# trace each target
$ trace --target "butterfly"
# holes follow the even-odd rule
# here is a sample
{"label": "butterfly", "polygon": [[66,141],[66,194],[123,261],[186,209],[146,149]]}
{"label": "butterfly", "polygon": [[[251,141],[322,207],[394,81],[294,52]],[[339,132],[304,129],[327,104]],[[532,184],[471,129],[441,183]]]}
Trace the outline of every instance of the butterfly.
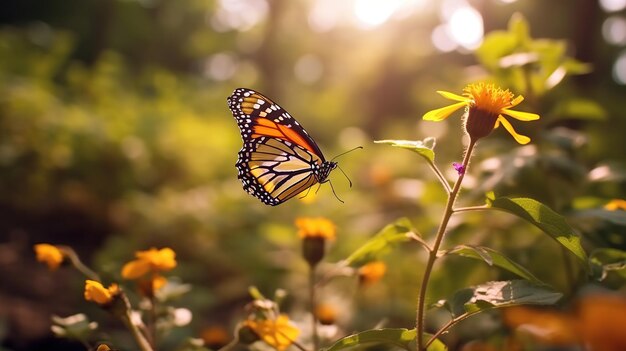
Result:
{"label": "butterfly", "polygon": [[251,89],[238,88],[227,99],[228,105],[240,129],[243,145],[238,154],[236,165],[238,172],[238,178],[242,181],[244,190],[268,205],[277,206],[315,185],[327,182],[329,174],[337,167],[337,162],[327,161],[318,146],[305,129],[283,108],[262,94]]}

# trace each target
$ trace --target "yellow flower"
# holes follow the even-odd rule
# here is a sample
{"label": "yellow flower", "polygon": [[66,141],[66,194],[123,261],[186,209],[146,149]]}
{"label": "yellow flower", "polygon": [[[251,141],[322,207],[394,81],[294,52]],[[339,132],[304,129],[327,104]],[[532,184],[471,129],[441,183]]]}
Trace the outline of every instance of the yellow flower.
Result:
{"label": "yellow flower", "polygon": [[368,263],[359,268],[358,273],[359,279],[362,284],[367,285],[372,284],[378,281],[383,277],[386,272],[386,264],[381,261],[374,261],[369,263]]}
{"label": "yellow flower", "polygon": [[334,224],[330,220],[320,217],[316,218],[302,217],[296,219],[295,223],[298,230],[298,235],[302,238],[322,238],[332,240],[334,240],[336,235],[336,229]]}
{"label": "yellow flower", "polygon": [[297,338],[300,332],[298,328],[296,328],[286,315],[282,314],[275,319],[257,320],[259,321],[251,320],[246,320],[243,325],[250,327],[264,342],[280,351],[284,350],[290,346]]}
{"label": "yellow flower", "polygon": [[218,350],[225,345],[230,341],[231,337],[227,330],[220,326],[210,326],[202,330],[200,338],[204,341],[205,345],[212,349]]}
{"label": "yellow flower", "polygon": [[337,319],[337,310],[334,306],[325,303],[321,303],[316,306],[315,310],[315,314],[317,318],[322,325],[330,325],[334,324]]}
{"label": "yellow flower", "polygon": [[35,244],[34,249],[36,254],[37,260],[44,263],[48,265],[49,269],[56,270],[60,266],[63,261],[65,256],[61,250],[57,247],[53,245],[47,244]]}
{"label": "yellow flower", "polygon": [[117,284],[111,284],[108,288],[104,287],[101,283],[93,280],[86,280],[85,283],[84,298],[88,301],[92,301],[100,305],[106,305],[112,302],[113,300],[120,292],[119,288]]}
{"label": "yellow flower", "polygon": [[465,128],[471,139],[475,141],[490,134],[493,129],[498,128],[500,124],[512,135],[519,144],[526,144],[530,141],[529,137],[518,134],[508,120],[504,117],[505,115],[522,121],[530,121],[540,119],[539,115],[532,113],[510,110],[514,107],[521,103],[525,99],[521,95],[516,97],[508,90],[503,90],[493,84],[483,83],[469,84],[464,88],[462,96],[450,92],[442,91],[437,92],[445,98],[457,102],[448,106],[427,112],[423,117],[424,120],[439,121],[446,119],[454,112],[462,107],[466,107]]}
{"label": "yellow flower", "polygon": [[135,253],[137,259],[125,264],[122,270],[122,277],[126,279],[136,279],[141,277],[148,273],[155,273],[164,271],[168,271],[176,267],[175,252],[169,248],[165,248],[158,250],[156,248],[152,248],[146,251],[139,251]]}
{"label": "yellow flower", "polygon": [[604,206],[605,209],[611,211],[615,211],[619,209],[622,210],[626,210],[626,200],[620,199],[613,199]]}

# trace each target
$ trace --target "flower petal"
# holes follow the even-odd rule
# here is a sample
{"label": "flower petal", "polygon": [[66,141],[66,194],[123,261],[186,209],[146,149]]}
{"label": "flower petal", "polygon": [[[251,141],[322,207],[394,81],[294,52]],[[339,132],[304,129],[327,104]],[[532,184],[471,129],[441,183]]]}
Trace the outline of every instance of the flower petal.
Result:
{"label": "flower petal", "polygon": [[503,109],[501,113],[522,121],[530,121],[537,120],[541,117],[537,114],[527,112],[515,111],[513,110]]}
{"label": "flower petal", "polygon": [[127,263],[123,266],[122,271],[122,277],[125,279],[136,279],[146,274],[150,270],[150,266],[149,262],[145,260],[138,259]]}
{"label": "flower petal", "polygon": [[462,102],[467,102],[471,101],[471,99],[466,97],[449,92],[445,91],[436,91],[445,98],[450,100]]}
{"label": "flower petal", "polygon": [[434,110],[429,111],[423,116],[423,120],[436,121],[441,121],[447,118],[454,112],[462,107],[467,105],[467,102],[458,102],[458,103]]}
{"label": "flower petal", "polygon": [[504,117],[500,115],[497,120],[496,127],[498,127],[500,122],[506,130],[511,134],[518,143],[523,145],[528,143],[531,139],[529,137],[522,135],[518,134],[513,128],[509,121],[504,118]]}
{"label": "flower petal", "polygon": [[524,99],[525,98],[521,95],[519,95],[510,102],[511,107],[513,107],[521,103]]}

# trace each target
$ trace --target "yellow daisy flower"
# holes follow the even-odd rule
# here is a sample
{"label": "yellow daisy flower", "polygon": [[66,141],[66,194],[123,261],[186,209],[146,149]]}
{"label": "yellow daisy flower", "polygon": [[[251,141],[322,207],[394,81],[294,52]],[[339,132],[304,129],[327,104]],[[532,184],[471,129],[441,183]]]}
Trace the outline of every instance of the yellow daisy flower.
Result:
{"label": "yellow daisy flower", "polygon": [[37,260],[46,264],[50,270],[56,270],[61,264],[64,260],[65,256],[61,250],[56,246],[49,244],[42,243],[34,245],[34,250],[36,254]]}
{"label": "yellow daisy flower", "polygon": [[468,84],[463,90],[463,96],[444,91],[436,91],[445,98],[457,102],[448,106],[430,111],[423,116],[423,120],[438,121],[446,119],[454,112],[461,108],[466,106],[465,128],[471,139],[475,141],[490,134],[492,130],[502,125],[514,138],[520,144],[526,144],[531,141],[529,137],[518,134],[510,123],[504,116],[508,116],[521,121],[532,121],[541,118],[537,114],[512,110],[510,109],[521,103],[525,99],[521,95],[516,97],[508,89],[504,90],[490,83]]}
{"label": "yellow daisy flower", "polygon": [[611,211],[622,210],[626,210],[626,200],[620,199],[613,199],[604,206],[605,209]]}
{"label": "yellow daisy flower", "polygon": [[381,261],[374,261],[364,265],[358,269],[358,275],[360,283],[364,285],[369,285],[377,282],[385,275],[387,267],[385,263]]}
{"label": "yellow daisy flower", "polygon": [[246,320],[243,324],[249,327],[266,343],[279,351],[285,350],[296,340],[300,333],[299,329],[293,325],[293,324],[286,315],[282,314],[275,319],[255,320]]}
{"label": "yellow daisy flower", "polygon": [[137,259],[134,260],[125,264],[122,270],[122,276],[126,279],[136,279],[143,276],[148,273],[155,273],[164,271],[168,271],[176,267],[175,252],[169,248],[164,248],[159,250],[155,248],[148,249],[150,250],[136,252]]}
{"label": "yellow daisy flower", "polygon": [[84,296],[85,300],[94,302],[100,305],[106,305],[111,303],[116,296],[120,294],[119,288],[117,284],[112,284],[107,288],[103,286],[100,282],[92,280],[86,280],[85,283]]}
{"label": "yellow daisy flower", "polygon": [[334,224],[329,220],[325,218],[320,217],[314,218],[306,217],[296,218],[295,224],[298,229],[298,235],[302,238],[312,238],[316,237],[325,239],[334,240],[336,235],[336,229]]}

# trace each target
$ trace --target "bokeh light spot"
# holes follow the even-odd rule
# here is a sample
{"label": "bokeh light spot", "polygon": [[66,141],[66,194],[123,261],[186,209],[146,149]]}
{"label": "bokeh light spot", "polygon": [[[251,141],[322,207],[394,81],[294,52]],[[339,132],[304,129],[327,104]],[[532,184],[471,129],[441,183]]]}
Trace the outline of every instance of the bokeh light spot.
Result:
{"label": "bokeh light spot", "polygon": [[599,0],[599,3],[602,8],[607,12],[613,12],[620,11],[626,8],[626,0]]}
{"label": "bokeh light spot", "polygon": [[307,54],[299,58],[294,67],[294,73],[297,79],[304,83],[309,84],[314,83],[320,79],[323,73],[323,65],[319,58],[311,54]]}
{"label": "bokeh light spot", "polygon": [[452,39],[447,25],[440,25],[433,29],[431,36],[431,40],[436,49],[442,52],[450,52],[454,50],[458,47],[457,43]]}
{"label": "bokeh light spot", "polygon": [[269,6],[266,0],[220,0],[218,8],[213,17],[209,19],[212,26],[216,31],[223,32],[229,30],[247,31],[263,20],[267,15],[269,10]]}
{"label": "bokeh light spot", "polygon": [[614,79],[617,83],[622,85],[626,85],[626,51],[622,51],[616,60],[613,67],[613,77]]}
{"label": "bokeh light spot", "polygon": [[605,20],[602,26],[602,31],[603,37],[607,43],[615,45],[622,45],[626,44],[626,19],[620,16],[611,16]]}
{"label": "bokeh light spot", "polygon": [[458,44],[468,49],[474,49],[478,47],[482,41],[484,32],[483,29],[483,20],[481,14],[473,8],[468,6],[457,8],[451,15],[448,23],[451,36]]}
{"label": "bokeh light spot", "polygon": [[360,24],[364,25],[366,27],[375,27],[382,24],[387,21],[402,4],[402,1],[398,0],[356,0],[354,4],[354,13]]}
{"label": "bokeh light spot", "polygon": [[228,80],[236,73],[237,69],[237,63],[235,58],[232,54],[226,53],[218,53],[211,56],[207,61],[205,67],[205,75],[215,80],[220,81]]}

